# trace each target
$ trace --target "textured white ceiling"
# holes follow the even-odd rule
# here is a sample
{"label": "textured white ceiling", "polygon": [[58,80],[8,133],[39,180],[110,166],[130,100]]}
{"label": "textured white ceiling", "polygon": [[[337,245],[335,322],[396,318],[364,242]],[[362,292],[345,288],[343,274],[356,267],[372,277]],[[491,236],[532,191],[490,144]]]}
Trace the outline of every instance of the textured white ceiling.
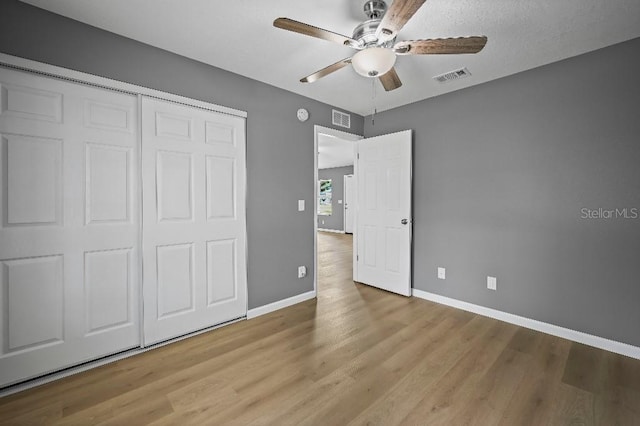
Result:
{"label": "textured white ceiling", "polygon": [[338,167],[349,166],[354,164],[354,144],[353,142],[320,133],[318,136],[318,168],[322,169]]}
{"label": "textured white ceiling", "polygon": [[[491,80],[594,50],[640,36],[640,0],[428,0],[400,33],[398,40],[479,35],[487,35],[489,40],[484,50],[477,55],[406,56],[398,58],[396,69],[404,85],[395,91],[385,92],[378,82],[358,76],[350,66],[313,83],[303,84],[298,79],[355,53],[350,48],[274,28],[271,24],[276,17],[287,17],[349,36],[357,24],[366,18],[360,11],[365,0],[323,0],[319,1],[271,0],[214,1],[208,0],[23,0],[26,2],[112,32],[155,46],[363,115],[369,115],[375,107],[381,111]],[[443,84],[433,81],[432,77],[465,66],[472,72],[471,78]]]}

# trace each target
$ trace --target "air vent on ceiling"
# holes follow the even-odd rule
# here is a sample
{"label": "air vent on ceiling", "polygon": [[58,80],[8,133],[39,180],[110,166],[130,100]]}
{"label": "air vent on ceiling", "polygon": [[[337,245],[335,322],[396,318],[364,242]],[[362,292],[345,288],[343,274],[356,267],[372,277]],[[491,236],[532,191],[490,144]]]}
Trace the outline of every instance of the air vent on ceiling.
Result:
{"label": "air vent on ceiling", "polygon": [[439,75],[433,77],[433,79],[441,83],[445,83],[451,81],[460,79],[465,78],[472,75],[466,67],[460,69],[449,72]]}
{"label": "air vent on ceiling", "polygon": [[335,110],[332,110],[332,124],[338,126],[346,128],[350,128],[350,114]]}

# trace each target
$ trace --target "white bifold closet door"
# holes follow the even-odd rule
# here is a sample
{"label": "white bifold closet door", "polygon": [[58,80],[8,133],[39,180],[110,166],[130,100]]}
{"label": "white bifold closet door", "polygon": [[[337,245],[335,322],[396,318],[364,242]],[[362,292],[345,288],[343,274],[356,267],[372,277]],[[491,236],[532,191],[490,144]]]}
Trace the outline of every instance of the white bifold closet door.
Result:
{"label": "white bifold closet door", "polygon": [[0,67],[0,323],[0,386],[4,386],[89,360],[140,346],[138,245],[139,241],[137,97],[52,79]]}
{"label": "white bifold closet door", "polygon": [[143,239],[144,344],[148,345],[244,316],[247,312],[246,289],[245,158],[245,121],[241,118],[197,108],[144,97],[142,101],[142,120]]}

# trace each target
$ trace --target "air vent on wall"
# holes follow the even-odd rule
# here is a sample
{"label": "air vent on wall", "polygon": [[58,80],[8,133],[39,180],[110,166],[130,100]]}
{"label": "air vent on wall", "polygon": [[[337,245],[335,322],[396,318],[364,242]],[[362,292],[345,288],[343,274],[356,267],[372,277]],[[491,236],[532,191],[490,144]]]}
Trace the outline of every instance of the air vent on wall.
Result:
{"label": "air vent on wall", "polygon": [[332,110],[332,124],[338,126],[346,128],[350,128],[350,114],[335,110]]}
{"label": "air vent on wall", "polygon": [[472,75],[466,67],[460,69],[449,72],[439,75],[433,77],[433,79],[441,83],[445,83],[451,81],[460,79],[465,78]]}

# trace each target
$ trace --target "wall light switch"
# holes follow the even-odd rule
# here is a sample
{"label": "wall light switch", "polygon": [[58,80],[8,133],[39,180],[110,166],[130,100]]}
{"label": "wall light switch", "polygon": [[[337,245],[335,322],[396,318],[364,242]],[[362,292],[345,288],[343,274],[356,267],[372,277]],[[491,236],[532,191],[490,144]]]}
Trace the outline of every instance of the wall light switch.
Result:
{"label": "wall light switch", "polygon": [[444,280],[446,277],[446,269],[442,267],[438,267],[437,270],[437,275],[438,279],[440,279]]}
{"label": "wall light switch", "polygon": [[342,204],[344,202],[342,200],[338,200],[338,204]]}
{"label": "wall light switch", "polygon": [[495,277],[487,276],[487,288],[493,290],[497,290],[497,278]]}
{"label": "wall light switch", "polygon": [[299,266],[298,269],[298,278],[303,278],[305,277],[307,272],[306,270],[306,266]]}
{"label": "wall light switch", "polygon": [[305,209],[305,200],[298,200],[298,211],[304,211]]}

